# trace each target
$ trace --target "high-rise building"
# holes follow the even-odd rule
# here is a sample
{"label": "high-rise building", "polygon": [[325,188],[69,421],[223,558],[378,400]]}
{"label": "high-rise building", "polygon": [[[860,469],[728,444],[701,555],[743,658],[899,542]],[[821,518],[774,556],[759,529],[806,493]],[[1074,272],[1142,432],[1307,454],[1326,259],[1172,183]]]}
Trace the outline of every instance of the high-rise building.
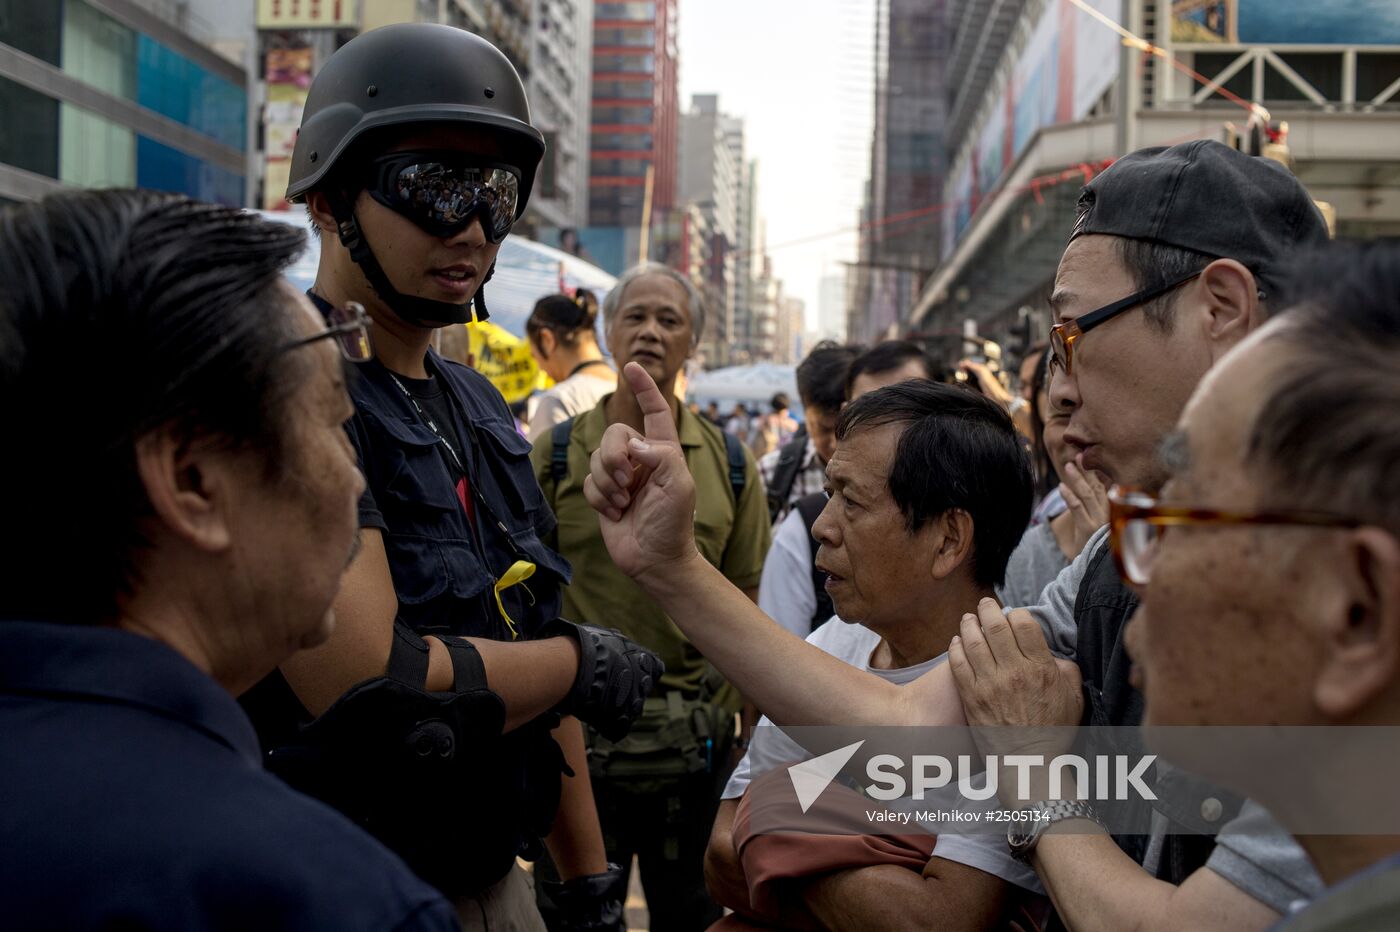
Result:
{"label": "high-rise building", "polygon": [[705,214],[705,225],[711,237],[710,264],[704,277],[709,316],[718,322],[712,333],[705,335],[706,358],[727,365],[746,348],[748,321],[736,318],[735,299],[741,192],[744,165],[742,159],[742,122],[719,111],[717,95],[694,95],[691,110],[681,117],[678,202],[696,206]]}
{"label": "high-rise building", "polygon": [[781,364],[794,364],[800,361],[805,309],[805,304],[800,298],[784,295],[779,299],[775,338],[775,348],[772,361]]}
{"label": "high-rise building", "polygon": [[592,93],[588,216],[590,227],[641,227],[648,171],[652,173],[652,211],[668,212],[675,204],[677,173],[678,93],[677,0],[631,0],[627,2],[600,2],[594,3]]}
{"label": "high-rise building", "polygon": [[847,329],[852,338],[869,341],[895,329],[907,319],[923,283],[936,265],[940,235],[936,205],[941,197],[945,170],[945,149],[947,0],[877,0],[875,105],[870,176],[856,268],[855,299]]}
{"label": "high-rise building", "polygon": [[847,276],[843,274],[824,275],[819,284],[816,338],[844,341],[846,336],[847,310]]}
{"label": "high-rise building", "polygon": [[758,161],[752,159],[742,164],[736,201],[736,233],[731,304],[737,327],[742,329],[746,335],[752,327],[755,283],[762,270],[763,247],[760,235],[761,222],[758,213]]}
{"label": "high-rise building", "polygon": [[[245,59],[253,34],[252,8],[207,9],[201,4],[163,2],[159,0],[67,0],[63,3],[28,0],[0,0],[0,202],[34,199],[65,187],[136,186],[172,191],[235,206],[249,203],[249,79]],[[199,15],[200,11],[217,14],[215,21]]]}
{"label": "high-rise building", "polygon": [[1073,223],[1080,186],[1119,155],[1146,146],[1168,145],[1197,138],[1226,139],[1231,125],[1246,132],[1254,105],[1266,108],[1272,122],[1258,127],[1266,142],[1286,126],[1287,160],[1314,197],[1333,206],[1338,235],[1360,237],[1400,234],[1400,8],[1390,5],[1361,17],[1343,0],[1303,3],[1256,0],[1087,0],[1103,17],[1122,26],[1169,57],[1127,51],[1114,29],[1065,0],[1004,0],[993,7],[976,0],[950,0],[947,74],[959,76],[948,88],[945,137],[947,160],[940,262],[916,299],[907,328],[929,333],[976,327],[979,334],[1010,345],[1012,361],[1025,338],[1044,339],[1049,323],[1046,302],[1059,256]]}
{"label": "high-rise building", "polygon": [[546,137],[546,150],[527,209],[517,229],[528,236],[541,227],[556,228],[579,227],[586,223],[590,86],[593,0],[258,0],[258,25],[261,31],[265,81],[264,135],[266,155],[263,207],[286,208],[282,198],[294,140],[311,77],[339,47],[360,32],[402,22],[433,22],[454,26],[481,35],[501,50],[521,75],[530,102],[532,122]]}
{"label": "high-rise building", "polygon": [[781,281],[774,276],[770,257],[764,255],[759,272],[753,282],[753,295],[747,339],[736,355],[735,363],[773,362],[778,354],[778,320],[783,297]]}
{"label": "high-rise building", "polygon": [[528,225],[576,228],[587,224],[588,188],[593,16],[593,0],[533,0],[529,75],[525,81],[533,122],[546,137],[546,151],[524,219]]}

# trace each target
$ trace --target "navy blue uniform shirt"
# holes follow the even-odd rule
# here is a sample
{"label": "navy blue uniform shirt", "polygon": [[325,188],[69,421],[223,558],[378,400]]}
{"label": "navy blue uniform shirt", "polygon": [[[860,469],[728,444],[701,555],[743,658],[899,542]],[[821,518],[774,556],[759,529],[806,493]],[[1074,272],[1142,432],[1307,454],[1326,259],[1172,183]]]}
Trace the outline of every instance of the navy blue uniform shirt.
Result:
{"label": "navy blue uniform shirt", "polygon": [[[505,400],[485,376],[428,350],[425,363],[432,381],[398,378],[376,359],[354,366],[347,386],[356,410],[346,427],[367,483],[359,505],[359,526],[381,530],[397,603],[396,619],[417,633],[512,641],[513,636],[496,603],[495,584],[519,560],[537,567],[526,583],[502,590],[501,602],[523,640],[560,613],[571,567],[542,541],[555,524],[529,461],[530,445],[517,431]],[[536,858],[538,840],[549,832],[559,799],[562,757],[548,730],[558,719],[547,715],[490,742],[478,742],[460,752],[473,762],[451,819],[425,806],[421,823],[408,829],[456,843],[456,863],[419,864],[406,852],[419,875],[450,877],[439,884],[450,895],[485,889],[512,868],[519,853]],[[279,672],[272,675],[242,697],[276,771],[280,754],[296,754],[303,741],[297,730],[311,719]],[[330,306],[316,294],[307,295],[324,314]],[[328,774],[326,778],[353,782],[354,774]],[[426,421],[451,417],[434,432]],[[406,776],[403,794],[420,792]],[[418,408],[405,392],[418,396]]]}
{"label": "navy blue uniform shirt", "polygon": [[[557,617],[562,605],[561,588],[569,580],[569,563],[541,542],[554,528],[554,516],[543,497],[529,460],[531,445],[519,434],[503,398],[483,375],[462,365],[444,360],[430,349],[427,363],[444,395],[435,407],[453,413],[453,423],[440,428],[452,451],[428,425],[399,386],[421,390],[422,383],[398,380],[375,359],[357,367],[349,388],[357,410],[348,427],[368,484],[359,507],[360,526],[381,528],[399,605],[398,618],[420,634],[435,633],[509,640],[513,638],[495,603],[493,585],[518,559],[536,563],[536,572],[524,585],[502,590],[502,602],[524,638],[540,623]],[[468,469],[466,492],[471,511],[463,508],[457,461]]]}
{"label": "navy blue uniform shirt", "polygon": [[4,620],[0,627],[0,840],[0,927],[25,929],[274,930],[447,930],[459,928],[452,908],[386,849],[329,807],[299,794],[262,770],[255,732],[232,696],[177,653],[152,639],[114,629]]}

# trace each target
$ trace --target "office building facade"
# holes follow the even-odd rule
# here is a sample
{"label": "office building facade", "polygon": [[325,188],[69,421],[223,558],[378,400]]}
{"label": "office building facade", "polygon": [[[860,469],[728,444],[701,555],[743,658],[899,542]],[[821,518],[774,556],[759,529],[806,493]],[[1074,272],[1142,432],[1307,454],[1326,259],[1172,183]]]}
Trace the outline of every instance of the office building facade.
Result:
{"label": "office building facade", "polygon": [[[249,87],[247,68],[214,50],[212,34],[198,35],[187,5],[131,0],[0,0],[0,200],[31,200],[67,187],[135,186],[172,191],[236,207],[248,203]],[[252,10],[248,10],[247,31],[251,40]]]}

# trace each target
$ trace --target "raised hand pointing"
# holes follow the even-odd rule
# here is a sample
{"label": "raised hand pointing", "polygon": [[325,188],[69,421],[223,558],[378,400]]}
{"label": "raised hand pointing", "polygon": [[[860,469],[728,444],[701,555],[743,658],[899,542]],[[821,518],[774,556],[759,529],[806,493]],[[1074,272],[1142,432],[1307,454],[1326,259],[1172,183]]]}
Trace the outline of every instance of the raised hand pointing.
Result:
{"label": "raised hand pointing", "polygon": [[603,539],[616,565],[634,579],[667,565],[699,558],[693,538],[695,487],[684,458],[670,404],[642,366],[630,362],[623,371],[643,414],[644,435],[622,423],[608,427],[598,450],[594,452],[584,486],[585,497],[599,514]]}

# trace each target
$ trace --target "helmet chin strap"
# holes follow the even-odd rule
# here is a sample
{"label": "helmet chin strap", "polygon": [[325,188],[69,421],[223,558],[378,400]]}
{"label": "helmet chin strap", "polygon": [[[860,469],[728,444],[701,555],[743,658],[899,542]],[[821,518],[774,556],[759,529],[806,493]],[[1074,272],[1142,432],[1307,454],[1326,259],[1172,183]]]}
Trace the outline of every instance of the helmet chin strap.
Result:
{"label": "helmet chin strap", "polygon": [[405,295],[395,289],[374,254],[362,231],[348,199],[339,191],[328,191],[327,196],[333,215],[337,222],[339,238],[348,251],[353,261],[361,268],[372,288],[394,313],[409,323],[421,325],[462,324],[473,320],[484,321],[490,317],[484,301],[483,286],[493,276],[495,268],[494,261],[471,301],[466,304],[458,304]]}

